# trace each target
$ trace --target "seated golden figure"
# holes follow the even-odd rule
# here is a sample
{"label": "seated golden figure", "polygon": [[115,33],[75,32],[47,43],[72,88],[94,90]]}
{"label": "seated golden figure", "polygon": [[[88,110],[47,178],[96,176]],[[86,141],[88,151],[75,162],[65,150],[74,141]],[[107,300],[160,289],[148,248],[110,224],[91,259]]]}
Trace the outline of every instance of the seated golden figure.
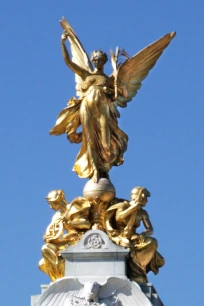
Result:
{"label": "seated golden figure", "polygon": [[47,274],[51,279],[53,281],[64,276],[64,260],[61,255],[60,251],[66,249],[68,246],[76,244],[86,230],[90,229],[89,214],[90,204],[88,200],[84,198],[80,197],[76,198],[69,204],[65,199],[63,190],[52,190],[46,198],[51,208],[57,211],[54,215],[51,222],[47,228],[46,232],[43,237],[45,243],[42,248],[42,254],[43,258],[39,261],[39,269]]}
{"label": "seated golden figure", "polygon": [[[160,267],[164,265],[164,259],[157,251],[158,244],[156,239],[152,237],[153,232],[153,228],[147,211],[142,208],[146,206],[150,192],[146,188],[140,187],[135,187],[131,193],[131,202],[125,201],[113,205],[107,210],[105,219],[106,229],[109,236],[115,243],[130,248],[129,268],[128,271],[130,278],[138,282],[146,282],[147,278],[146,275],[150,270],[157,274]],[[139,235],[136,231],[142,223],[146,229]]]}

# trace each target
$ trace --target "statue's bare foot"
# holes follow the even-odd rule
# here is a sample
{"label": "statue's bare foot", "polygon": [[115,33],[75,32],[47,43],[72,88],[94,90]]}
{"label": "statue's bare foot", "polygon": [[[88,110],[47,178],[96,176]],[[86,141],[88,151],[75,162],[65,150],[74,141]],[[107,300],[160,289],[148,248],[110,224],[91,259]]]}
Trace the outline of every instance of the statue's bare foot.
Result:
{"label": "statue's bare foot", "polygon": [[92,178],[91,176],[91,180],[95,183],[97,183],[99,179],[99,173],[95,168]]}

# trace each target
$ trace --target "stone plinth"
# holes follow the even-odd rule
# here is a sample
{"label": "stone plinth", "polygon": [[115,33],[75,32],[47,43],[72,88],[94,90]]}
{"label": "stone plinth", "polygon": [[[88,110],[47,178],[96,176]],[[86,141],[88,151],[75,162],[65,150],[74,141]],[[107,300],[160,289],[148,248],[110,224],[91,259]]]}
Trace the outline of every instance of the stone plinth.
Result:
{"label": "stone plinth", "polygon": [[78,279],[82,283],[89,281],[105,282],[107,277],[115,276],[118,277],[126,277],[126,259],[129,253],[129,250],[114,244],[103,231],[99,230],[92,230],[87,232],[86,232],[82,238],[77,245],[69,247],[65,251],[61,252],[66,261],[65,262],[65,276],[73,277]]}

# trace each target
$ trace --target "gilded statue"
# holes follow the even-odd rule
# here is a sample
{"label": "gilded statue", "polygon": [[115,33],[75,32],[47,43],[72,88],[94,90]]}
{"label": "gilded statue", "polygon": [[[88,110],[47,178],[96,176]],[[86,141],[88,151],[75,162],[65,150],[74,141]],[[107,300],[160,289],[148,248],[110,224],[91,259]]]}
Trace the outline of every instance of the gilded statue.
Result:
{"label": "gilded statue", "polygon": [[[83,197],[77,197],[72,202],[68,203],[62,190],[52,190],[46,198],[48,203],[55,213],[44,235],[44,244],[42,248],[42,258],[39,263],[39,269],[49,275],[52,281],[64,276],[65,270],[65,262],[62,251],[68,247],[77,244],[87,230],[103,230],[114,243],[129,249],[128,270],[128,277],[137,282],[147,282],[147,273],[152,270],[156,275],[164,263],[164,259],[158,251],[158,242],[153,236],[153,228],[149,216],[145,208],[150,193],[146,188],[136,187],[131,191],[131,201],[115,198],[116,194],[115,188],[109,178],[109,172],[112,167],[121,165],[124,161],[124,154],[127,150],[128,136],[119,126],[118,119],[120,115],[118,107],[125,108],[136,95],[141,86],[143,81],[176,34],[175,32],[167,34],[131,57],[124,50],[117,47],[115,52],[110,51],[110,59],[113,71],[110,76],[103,71],[108,58],[106,53],[100,50],[96,50],[91,53],[90,60],[74,30],[63,16],[60,23],[64,31],[61,37],[61,44],[62,54],[65,62],[75,75],[77,97],[72,97],[67,103],[67,107],[60,112],[55,125],[50,131],[50,135],[60,135],[65,133],[71,143],[81,144],[80,150],[76,158],[73,169],[80,178],[89,178],[83,190]],[[95,248],[99,245],[97,236],[93,235],[88,246]],[[66,45],[67,39],[70,46],[70,53]],[[140,233],[140,225],[145,229]]]}
{"label": "gilded statue", "polygon": [[90,229],[89,215],[90,205],[89,201],[86,198],[78,197],[69,204],[65,199],[64,190],[54,190],[49,192],[46,198],[48,203],[52,209],[56,211],[50,223],[47,228],[43,238],[45,242],[42,248],[42,258],[39,263],[39,269],[47,274],[51,279],[53,281],[64,276],[64,266],[65,262],[60,252],[61,250],[65,250],[68,246],[76,244],[86,230]]}
{"label": "gilded statue", "polygon": [[[140,187],[135,187],[131,193],[131,202],[126,201],[120,202],[109,207],[106,213],[105,220],[107,234],[115,243],[130,248],[130,257],[128,262],[129,266],[128,272],[131,279],[140,282],[146,282],[147,280],[146,274],[150,271],[153,271],[156,275],[161,267],[164,265],[164,259],[157,250],[158,246],[157,240],[155,238],[151,237],[153,233],[153,228],[148,213],[144,208],[150,196],[150,192],[146,188]],[[145,229],[142,233],[137,233],[137,229],[138,229],[142,223]]]}
{"label": "gilded statue", "polygon": [[[75,73],[76,87],[76,93],[79,98],[72,97],[68,102],[67,107],[61,111],[55,125],[50,131],[50,135],[60,135],[66,132],[68,140],[72,143],[82,143],[81,148],[77,156],[73,169],[82,178],[91,178],[94,182],[98,182],[99,178],[108,178],[109,170],[114,166],[118,166],[122,164],[124,160],[124,154],[127,148],[128,136],[119,128],[117,119],[120,115],[117,107],[126,107],[128,102],[130,102],[142,85],[142,81],[146,78],[149,72],[175,35],[175,31],[166,35],[142,50],[131,58],[128,55],[125,51],[117,48],[115,53],[111,50],[111,61],[113,69],[113,73],[109,76],[104,73],[104,66],[108,59],[107,54],[101,50],[93,51],[90,60],[80,41],[64,17],[63,17],[60,23],[64,31],[61,38],[61,44],[62,52],[66,65]],[[72,56],[70,56],[65,44],[67,38],[70,44]],[[76,131],[81,126],[82,132]],[[92,62],[96,68],[93,70]],[[123,62],[119,61],[123,56]]]}

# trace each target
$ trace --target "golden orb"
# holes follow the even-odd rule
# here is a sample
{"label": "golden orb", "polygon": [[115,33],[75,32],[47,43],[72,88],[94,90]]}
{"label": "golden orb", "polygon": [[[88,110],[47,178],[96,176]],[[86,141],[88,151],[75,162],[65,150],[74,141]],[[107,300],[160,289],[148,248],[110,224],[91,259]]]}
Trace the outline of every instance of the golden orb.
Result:
{"label": "golden orb", "polygon": [[89,180],[85,185],[83,191],[83,196],[89,200],[91,201],[97,198],[104,202],[110,202],[115,196],[115,189],[113,185],[109,179],[105,178],[100,178],[97,183],[93,182],[93,180]]}

